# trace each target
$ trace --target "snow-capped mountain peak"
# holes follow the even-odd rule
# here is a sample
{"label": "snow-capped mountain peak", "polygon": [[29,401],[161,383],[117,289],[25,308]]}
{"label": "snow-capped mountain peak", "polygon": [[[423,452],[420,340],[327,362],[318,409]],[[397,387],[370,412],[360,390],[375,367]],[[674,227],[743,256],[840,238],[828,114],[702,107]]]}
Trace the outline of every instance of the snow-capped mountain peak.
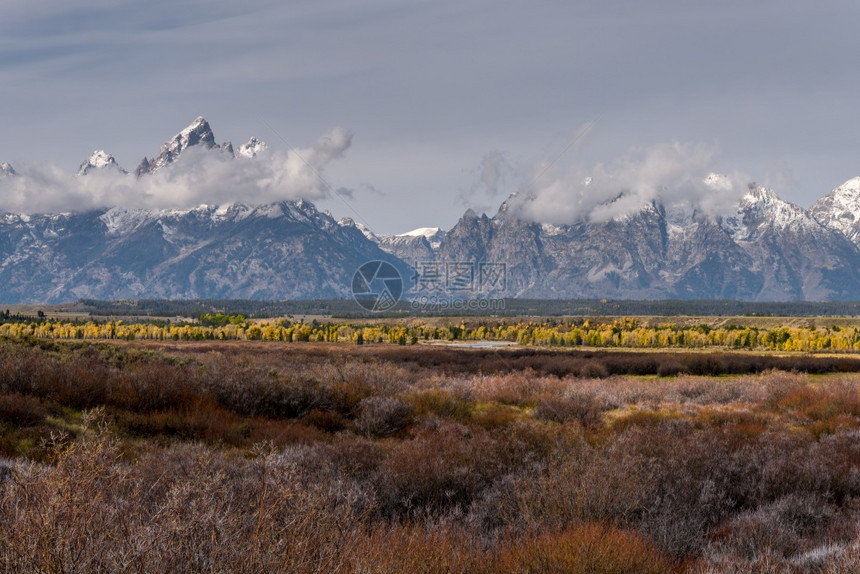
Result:
{"label": "snow-capped mountain peak", "polygon": [[816,201],[810,209],[810,214],[823,225],[840,232],[856,244],[860,246],[860,177],[854,177],[834,189],[828,194]]}
{"label": "snow-capped mountain peak", "polygon": [[758,203],[772,203],[780,201],[777,195],[773,190],[752,182],[749,184],[747,193],[743,197],[742,202],[751,204]]}
{"label": "snow-capped mountain peak", "polygon": [[856,198],[860,193],[860,177],[855,177],[850,179],[834,190],[838,194],[849,196]]}
{"label": "snow-capped mountain peak", "polygon": [[18,174],[13,167],[9,163],[4,161],[5,162],[0,162],[0,175],[7,176],[13,176]]}
{"label": "snow-capped mountain peak", "polygon": [[181,149],[203,142],[204,144],[211,143],[210,147],[214,147],[215,143],[213,135],[210,127],[208,123],[202,116],[198,116],[194,121],[181,131],[170,141],[164,145],[172,149],[178,145]]}
{"label": "snow-capped mountain peak", "polygon": [[208,122],[200,115],[193,122],[162,145],[159,155],[152,160],[145,157],[134,173],[139,176],[149,173],[153,173],[178,159],[182,152],[192,146],[201,146],[205,149],[211,149],[220,147],[215,143],[214,135]]}
{"label": "snow-capped mountain peak", "polygon": [[230,158],[252,158],[265,151],[269,148],[266,143],[254,137],[234,150],[233,144],[229,140],[219,146],[215,141],[214,133],[206,120],[201,115],[190,124],[162,145],[158,156],[151,159],[145,156],[135,171],[136,176],[151,174],[176,161],[186,149],[193,147],[201,147],[205,150],[219,150]]}
{"label": "snow-capped mountain peak", "polygon": [[814,223],[803,208],[797,205],[781,199],[773,190],[750,182],[747,192],[741,200],[739,207],[739,212],[748,228],[764,224],[779,228],[783,228],[793,224],[804,223],[802,224]]}
{"label": "snow-capped mountain peak", "polygon": [[266,143],[252,136],[249,141],[239,147],[237,153],[238,157],[253,158],[258,154],[265,151],[268,147]]}
{"label": "snow-capped mountain peak", "polygon": [[158,166],[158,160],[164,156],[168,156],[168,161],[171,161],[186,149],[193,146],[200,145],[208,149],[216,147],[214,135],[207,121],[201,116],[194,120],[191,124],[177,134],[162,146],[160,157],[155,159]]}
{"label": "snow-capped mountain peak", "polygon": [[81,164],[77,173],[78,176],[86,175],[90,170],[110,168],[117,169],[123,173],[128,173],[118,165],[114,157],[103,150],[95,150],[88,159]]}

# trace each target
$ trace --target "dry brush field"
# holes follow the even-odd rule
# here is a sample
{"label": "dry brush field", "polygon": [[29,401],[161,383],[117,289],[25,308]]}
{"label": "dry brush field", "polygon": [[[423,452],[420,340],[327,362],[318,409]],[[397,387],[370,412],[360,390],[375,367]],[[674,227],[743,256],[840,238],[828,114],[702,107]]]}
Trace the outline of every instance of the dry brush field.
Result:
{"label": "dry brush field", "polygon": [[387,572],[860,572],[860,358],[770,354],[456,349],[420,346],[255,342],[67,342],[11,338],[0,340],[0,569],[9,572]]}

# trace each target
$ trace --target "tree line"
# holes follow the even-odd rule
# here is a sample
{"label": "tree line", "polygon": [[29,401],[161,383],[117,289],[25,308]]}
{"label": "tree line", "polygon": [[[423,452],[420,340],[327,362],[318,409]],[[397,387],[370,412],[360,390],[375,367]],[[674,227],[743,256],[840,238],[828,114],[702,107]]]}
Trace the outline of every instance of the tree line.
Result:
{"label": "tree line", "polygon": [[860,302],[852,301],[805,302],[747,302],[720,300],[630,300],[582,299],[568,300],[507,298],[501,300],[502,304],[489,309],[474,308],[464,312],[462,307],[447,310],[434,307],[414,308],[408,300],[401,301],[386,314],[367,312],[351,299],[301,300],[272,301],[219,299],[167,300],[144,299],[117,301],[103,301],[92,299],[81,299],[78,303],[84,310],[98,316],[178,316],[197,317],[207,313],[240,314],[254,318],[296,315],[316,315],[346,318],[430,316],[446,315],[493,316],[515,317],[520,316],[639,316],[648,315],[671,316],[770,316],[803,317],[826,316],[860,316]]}
{"label": "tree line", "polygon": [[74,322],[48,319],[0,322],[0,335],[67,340],[81,339],[92,340],[245,340],[295,342],[335,342],[359,344],[385,343],[406,345],[422,342],[464,342],[495,341],[547,347],[644,348],[719,348],[814,352],[821,351],[844,352],[860,351],[860,329],[833,326],[788,327],[764,328],[736,325],[713,327],[706,325],[683,326],[671,323],[647,325],[632,317],[607,321],[591,319],[528,321],[479,321],[439,325],[416,319],[408,322],[374,323],[323,321],[254,320],[238,315],[204,314],[199,321],[190,323],[103,321]]}

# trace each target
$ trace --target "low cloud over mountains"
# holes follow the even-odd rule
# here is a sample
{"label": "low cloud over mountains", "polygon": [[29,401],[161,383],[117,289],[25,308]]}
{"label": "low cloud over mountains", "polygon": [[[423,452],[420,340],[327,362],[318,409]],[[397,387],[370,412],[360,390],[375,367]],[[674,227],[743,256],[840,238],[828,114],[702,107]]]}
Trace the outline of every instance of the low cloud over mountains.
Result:
{"label": "low cloud over mountains", "polygon": [[131,174],[119,168],[111,156],[98,149],[75,175],[50,164],[15,165],[15,174],[0,176],[0,210],[19,213],[42,213],[82,211],[115,207],[157,209],[188,208],[203,204],[220,204],[239,200],[252,204],[262,204],[285,200],[319,200],[329,193],[322,175],[327,165],[343,155],[351,145],[353,134],[338,127],[323,135],[312,145],[305,148],[286,151],[269,150],[253,137],[254,145],[235,155],[231,143],[206,145],[210,140],[200,135],[211,136],[211,129],[202,117],[163,144],[160,155],[147,164],[157,165],[157,169],[141,170]]}

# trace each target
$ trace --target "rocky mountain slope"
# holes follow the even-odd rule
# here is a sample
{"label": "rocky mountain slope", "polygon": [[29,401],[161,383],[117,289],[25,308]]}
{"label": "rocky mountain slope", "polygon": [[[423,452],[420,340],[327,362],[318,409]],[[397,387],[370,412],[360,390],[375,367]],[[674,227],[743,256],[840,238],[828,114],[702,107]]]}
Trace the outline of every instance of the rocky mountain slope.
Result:
{"label": "rocky mountain slope", "polygon": [[204,206],[189,210],[126,210],[121,208],[85,213],[29,216],[6,214],[0,218],[0,300],[8,303],[72,301],[81,298],[116,299],[139,298],[226,298],[281,299],[314,297],[327,298],[349,297],[352,275],[359,266],[369,260],[387,260],[400,267],[404,275],[408,272],[396,258],[382,251],[356,229],[340,226],[327,214],[318,212],[311,203],[300,201],[253,207],[237,204],[215,207]]}
{"label": "rocky mountain slope", "polygon": [[839,231],[855,244],[860,246],[860,177],[854,177],[814,203],[809,211],[810,215],[825,226]]}
{"label": "rocky mountain slope", "polygon": [[[354,227],[339,225],[329,214],[320,212],[307,201],[285,201],[254,207],[238,203],[178,210],[127,209],[120,207],[85,212],[33,215],[0,212],[0,300],[7,303],[68,301],[83,298],[117,299],[130,298],[235,298],[278,299],[315,297],[326,298],[349,297],[352,275],[358,267],[369,260],[386,260],[397,266],[405,277],[410,272],[397,258],[385,252]],[[205,119],[199,118],[164,144],[155,159],[145,158],[134,173],[143,178],[178,161],[183,152],[191,148],[234,156],[231,143],[216,145],[213,132]],[[112,155],[98,150],[80,166],[78,177],[86,177],[95,170],[120,169]],[[253,137],[239,148],[238,157],[251,162],[267,145]],[[1,177],[12,177],[16,171],[5,163]]]}
{"label": "rocky mountain slope", "polygon": [[680,298],[687,299],[802,300],[860,299],[860,251],[839,226],[824,224],[802,208],[780,199],[773,191],[752,184],[731,217],[713,218],[688,214],[680,226],[678,214],[667,214],[665,207],[655,202],[630,215],[604,222],[559,226],[524,221],[506,202],[493,218],[467,213],[447,235],[434,255],[441,261],[495,261],[507,265],[507,296],[551,298],[585,297],[635,299]]}
{"label": "rocky mountain slope", "polygon": [[17,175],[17,173],[12,165],[5,161],[0,163],[0,177],[9,176],[13,176]]}
{"label": "rocky mountain slope", "polygon": [[[779,198],[773,191],[752,183],[732,213],[711,217],[651,201],[633,213],[603,221],[583,220],[571,225],[540,224],[523,216],[521,197],[511,196],[491,218],[468,210],[452,229],[424,228],[397,235],[379,235],[348,218],[336,221],[306,201],[286,201],[264,205],[232,203],[179,210],[128,209],[121,207],[76,213],[30,215],[0,212],[0,302],[63,302],[80,298],[245,298],[268,299],[349,297],[353,274],[364,262],[387,260],[398,268],[408,286],[415,274],[413,266],[434,265],[435,273],[470,265],[476,274],[483,263],[505,266],[505,282],[440,295],[457,297],[486,296],[551,298],[726,299],[761,301],[860,299],[860,177],[835,188],[807,210]],[[228,155],[228,161],[259,161],[267,145],[254,137],[234,151],[230,141],[219,145],[206,119],[199,118],[163,144],[157,156],[144,159],[134,172],[139,179],[171,166],[189,149]],[[97,150],[79,168],[78,177],[88,177],[95,170],[122,170],[111,155]],[[0,163],[0,178],[20,177],[8,163]],[[719,176],[709,176],[710,184],[719,185]]]}
{"label": "rocky mountain slope", "polygon": [[[189,125],[163,144],[158,155],[152,159],[144,157],[134,172],[138,176],[151,174],[176,161],[185,150],[191,147],[198,147],[208,150],[219,147],[215,142],[214,135],[208,122],[202,117],[198,117]],[[232,144],[228,148],[232,153]]]}
{"label": "rocky mountain slope", "polygon": [[90,157],[81,164],[77,172],[78,177],[85,175],[93,170],[106,169],[115,169],[124,174],[128,172],[119,166],[114,157],[103,150],[95,150]]}
{"label": "rocky mountain slope", "polygon": [[369,239],[375,242],[382,250],[399,258],[408,264],[413,265],[419,261],[429,261],[434,259],[436,250],[440,247],[446,232],[437,227],[431,228],[421,228],[400,234],[376,234],[360,224],[355,223],[351,218],[344,218],[340,221],[340,225],[354,225]]}

